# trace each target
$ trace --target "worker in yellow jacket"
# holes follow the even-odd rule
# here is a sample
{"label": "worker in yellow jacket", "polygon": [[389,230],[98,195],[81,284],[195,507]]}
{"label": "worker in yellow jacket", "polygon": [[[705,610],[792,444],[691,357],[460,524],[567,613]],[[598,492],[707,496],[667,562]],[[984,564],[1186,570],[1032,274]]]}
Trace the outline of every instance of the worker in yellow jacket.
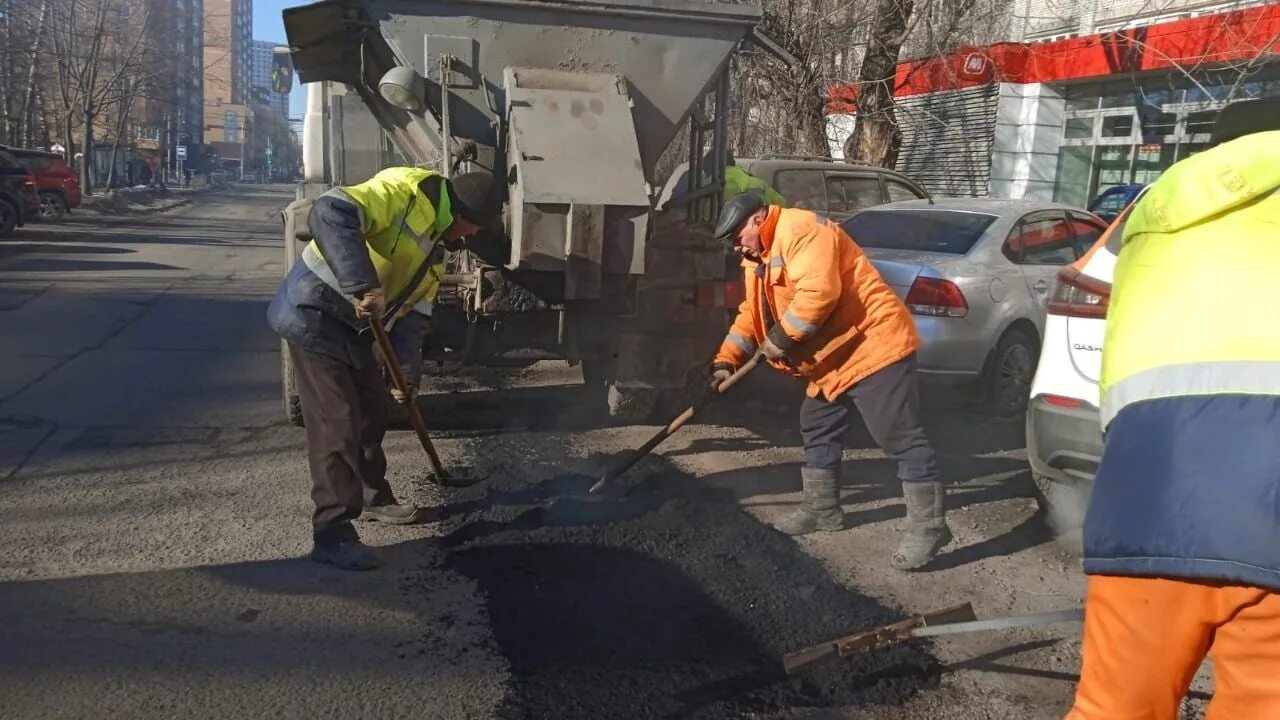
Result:
{"label": "worker in yellow jacket", "polygon": [[373,350],[369,323],[391,325],[390,335],[398,357],[385,362],[399,362],[414,390],[421,375],[421,354],[434,301],[443,276],[445,252],[497,220],[502,205],[493,177],[487,173],[467,173],[450,180],[430,170],[397,166],[383,171],[364,183],[332,189],[314,203],[307,222],[313,238],[286,277],[268,311],[268,324],[288,342],[305,426],[315,505],[312,559],[347,569],[368,570],[380,564],[376,555],[359,541],[352,519],[407,525],[417,521],[417,508],[398,504],[386,479],[386,458],[381,446],[388,420],[388,397]]}
{"label": "worker in yellow jacket", "polygon": [[1105,447],[1083,528],[1084,566],[1088,581],[1081,678],[1069,720],[1176,720],[1182,698],[1206,655],[1212,657],[1216,689],[1207,711],[1208,720],[1280,718],[1280,339],[1274,309],[1280,263],[1280,98],[1230,105],[1222,111],[1213,135],[1216,146],[1173,165],[1148,190],[1125,222],[1107,318],[1101,382]]}

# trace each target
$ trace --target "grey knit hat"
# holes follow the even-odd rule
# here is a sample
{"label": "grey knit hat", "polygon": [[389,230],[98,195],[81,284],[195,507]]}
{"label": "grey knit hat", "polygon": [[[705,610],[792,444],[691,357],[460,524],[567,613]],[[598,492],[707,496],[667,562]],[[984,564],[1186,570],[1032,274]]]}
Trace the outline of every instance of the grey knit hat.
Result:
{"label": "grey knit hat", "polygon": [[503,201],[497,192],[497,184],[493,175],[488,172],[479,171],[466,173],[454,177],[449,181],[450,199],[454,212],[473,223],[483,226],[495,225],[500,218]]}

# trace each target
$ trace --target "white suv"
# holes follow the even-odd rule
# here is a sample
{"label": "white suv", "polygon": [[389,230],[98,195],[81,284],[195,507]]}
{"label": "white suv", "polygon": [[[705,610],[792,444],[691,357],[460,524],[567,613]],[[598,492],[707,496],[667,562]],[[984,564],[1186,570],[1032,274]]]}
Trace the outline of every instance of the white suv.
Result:
{"label": "white suv", "polygon": [[1142,194],[1120,214],[1083,257],[1059,271],[1054,288],[1046,304],[1047,313],[1042,350],[1032,384],[1026,419],[1027,455],[1039,493],[1039,499],[1053,528],[1060,533],[1069,533],[1081,526],[1087,501],[1102,454],[1103,440],[1099,414],[1101,362],[1107,312],[1113,275],[1127,217]]}

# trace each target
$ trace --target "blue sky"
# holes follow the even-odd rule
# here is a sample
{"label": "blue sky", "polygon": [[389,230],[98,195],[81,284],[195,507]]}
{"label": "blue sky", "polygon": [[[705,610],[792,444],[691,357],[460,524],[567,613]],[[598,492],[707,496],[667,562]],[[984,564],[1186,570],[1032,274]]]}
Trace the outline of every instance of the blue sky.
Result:
{"label": "blue sky", "polygon": [[[253,22],[253,39],[276,42],[284,44],[286,39],[281,14],[284,8],[308,4],[310,0],[253,0],[254,13]],[[305,92],[296,81],[290,100],[290,117],[301,118],[305,110]]]}

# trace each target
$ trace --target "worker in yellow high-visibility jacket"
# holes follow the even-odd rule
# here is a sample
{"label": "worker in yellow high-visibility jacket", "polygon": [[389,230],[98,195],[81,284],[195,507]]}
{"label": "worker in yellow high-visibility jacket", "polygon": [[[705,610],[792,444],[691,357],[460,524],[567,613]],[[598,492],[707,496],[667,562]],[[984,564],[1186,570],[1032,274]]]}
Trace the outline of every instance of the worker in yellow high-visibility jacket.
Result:
{"label": "worker in yellow high-visibility jacket", "polygon": [[1274,310],[1280,254],[1280,98],[1231,105],[1223,110],[1213,133],[1216,146],[1173,165],[1151,186],[1126,219],[1107,317],[1101,383],[1105,448],[1083,527],[1084,567],[1088,580],[1081,678],[1070,720],[1176,720],[1184,694],[1206,655],[1212,656],[1216,689],[1207,711],[1208,720],[1280,718],[1280,339]]}
{"label": "worker in yellow high-visibility jacket", "polygon": [[398,357],[384,360],[400,363],[410,384],[416,387],[422,369],[421,354],[434,301],[443,276],[445,252],[498,219],[502,203],[490,173],[468,173],[451,180],[426,169],[399,167],[382,171],[364,183],[332,189],[314,203],[307,222],[313,239],[286,277],[268,311],[269,325],[288,342],[306,431],[314,502],[312,559],[347,569],[371,569],[379,564],[377,556],[361,543],[351,521],[356,518],[404,525],[418,521],[416,507],[398,504],[386,479],[386,458],[380,446],[388,423],[389,403],[367,326],[373,321],[392,326],[390,333]]}

